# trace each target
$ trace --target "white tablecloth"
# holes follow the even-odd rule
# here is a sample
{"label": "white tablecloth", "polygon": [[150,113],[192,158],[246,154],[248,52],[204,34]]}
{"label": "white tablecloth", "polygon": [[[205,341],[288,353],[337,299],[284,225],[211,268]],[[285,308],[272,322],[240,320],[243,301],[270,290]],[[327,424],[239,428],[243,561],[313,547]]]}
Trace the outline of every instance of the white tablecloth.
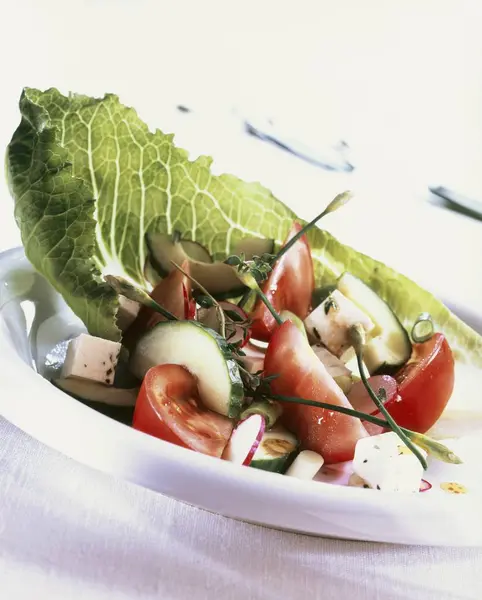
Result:
{"label": "white tablecloth", "polygon": [[216,598],[224,600],[277,600],[281,599],[366,600],[480,600],[482,588],[482,550],[395,546],[321,539],[275,531],[234,521],[193,508],[86,468],[35,441],[0,418],[0,597],[4,600],[48,599],[53,600],[148,600],[152,598],[167,600],[200,600]]}

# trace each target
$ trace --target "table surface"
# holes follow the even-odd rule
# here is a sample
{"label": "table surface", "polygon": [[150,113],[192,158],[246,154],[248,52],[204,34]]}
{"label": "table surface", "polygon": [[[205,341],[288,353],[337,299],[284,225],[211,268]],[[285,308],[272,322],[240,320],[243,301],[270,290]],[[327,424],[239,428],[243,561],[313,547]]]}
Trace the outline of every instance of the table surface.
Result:
{"label": "table surface", "polygon": [[33,440],[4,420],[0,419],[0,586],[2,599],[25,600],[31,597],[68,600],[122,600],[159,598],[171,600],[220,598],[224,600],[298,598],[385,600],[411,599],[416,600],[479,600],[482,587],[482,550],[400,546],[321,539],[276,531],[238,522],[205,512],[86,468]]}
{"label": "table surface", "polygon": [[[8,13],[0,15],[0,51],[9,57],[0,100],[0,145],[4,148],[18,119],[17,100],[20,88],[27,84],[44,88],[54,85],[93,94],[116,90],[150,122],[175,132],[178,143],[196,153],[213,154],[217,171],[234,171],[243,178],[262,181],[304,217],[313,216],[316,208],[342,189],[355,187],[360,199],[348,213],[330,216],[329,228],[343,240],[405,272],[464,311],[480,314],[482,286],[479,274],[482,254],[482,222],[448,210],[428,195],[429,176],[445,174],[447,179],[435,183],[480,182],[482,85],[473,68],[482,49],[475,13],[442,2],[406,3],[392,14],[377,7],[377,18],[358,27],[367,5],[350,20],[329,2],[319,22],[306,12],[306,25],[316,29],[287,48],[280,41],[293,34],[293,19],[281,9],[278,16],[285,22],[276,29],[269,14],[245,3],[241,19],[249,28],[250,44],[246,44],[243,29],[217,28],[214,20],[199,29],[197,16],[187,22],[166,12],[167,3],[79,2],[71,15],[59,0],[23,1],[9,4]],[[482,549],[466,549],[394,546],[313,538],[266,529],[213,515],[89,469],[38,443],[0,417],[0,597],[6,600],[46,598],[50,600],[185,599],[295,599],[303,597],[343,600],[348,599],[477,600],[482,588]],[[289,68],[288,86],[297,87],[310,80],[318,55],[329,94],[311,89],[311,115],[337,137],[347,127],[349,142],[360,140],[360,168],[351,176],[325,172],[245,135],[226,109],[235,97],[266,111],[276,98],[288,106],[285,70]],[[6,188],[0,186],[0,251],[19,243]],[[173,48],[168,61],[156,61],[161,21],[165,47]],[[192,100],[196,109],[192,114],[180,114],[174,106]],[[93,43],[85,44],[86,27],[91,39],[101,39],[106,50],[98,54]],[[258,49],[277,44],[277,60]],[[134,19],[142,19],[143,27],[136,33],[129,27]],[[352,56],[345,50],[348,38],[357,52]],[[401,42],[409,26],[410,49]],[[345,34],[342,48],[338,40],[341,25]],[[438,32],[427,44],[427,30]],[[252,99],[247,90],[263,90]],[[154,61],[160,74],[153,82]],[[324,56],[337,56],[333,65]]]}

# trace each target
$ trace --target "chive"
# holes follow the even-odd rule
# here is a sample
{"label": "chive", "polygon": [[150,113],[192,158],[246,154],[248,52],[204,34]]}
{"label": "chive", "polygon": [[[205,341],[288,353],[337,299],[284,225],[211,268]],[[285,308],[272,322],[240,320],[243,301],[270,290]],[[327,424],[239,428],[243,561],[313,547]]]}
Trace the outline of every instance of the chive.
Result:
{"label": "chive", "polygon": [[353,196],[352,192],[348,191],[345,191],[334,198],[322,212],[306,225],[282,247],[277,254],[271,264],[273,264],[278,260],[310,229],[324,216],[333,212],[345,205]]}
{"label": "chive", "polygon": [[396,433],[407,447],[413,452],[420,462],[425,470],[427,466],[426,460],[407,435],[402,430],[388,412],[383,403],[371,387],[365,375],[363,361],[362,362],[363,348],[365,341],[365,333],[361,323],[351,326],[350,333],[352,344],[356,354],[358,368],[361,379],[370,397],[383,415],[392,431]]}
{"label": "chive", "polygon": [[146,292],[140,288],[137,287],[122,277],[118,277],[111,275],[105,275],[104,280],[120,295],[122,295],[129,299],[137,302],[161,314],[168,320],[179,320],[173,314],[159,304]]}
{"label": "chive", "polygon": [[238,270],[236,272],[238,276],[242,283],[246,285],[249,289],[255,292],[265,305],[268,309],[274,318],[278,325],[282,325],[283,321],[280,316],[276,311],[273,306],[264,293],[261,289],[258,283],[252,273],[248,270]]}
{"label": "chive", "polygon": [[411,333],[411,337],[414,343],[422,343],[428,341],[434,334],[434,326],[432,318],[430,314],[426,312],[419,315],[412,328]]}
{"label": "chive", "polygon": [[267,427],[268,429],[272,428],[283,411],[279,403],[266,399],[264,400],[254,402],[243,411],[240,416],[240,420],[242,420],[253,414],[259,414],[265,418]]}
{"label": "chive", "polygon": [[[286,396],[277,394],[270,394],[270,399],[288,403],[301,404],[321,408],[363,420],[385,428],[389,427],[389,422],[369,414],[345,407],[324,402],[315,401],[302,398]],[[399,429],[416,444],[432,456],[444,462],[452,464],[462,464],[461,459],[454,454],[449,448],[427,436],[418,433],[402,427]]]}

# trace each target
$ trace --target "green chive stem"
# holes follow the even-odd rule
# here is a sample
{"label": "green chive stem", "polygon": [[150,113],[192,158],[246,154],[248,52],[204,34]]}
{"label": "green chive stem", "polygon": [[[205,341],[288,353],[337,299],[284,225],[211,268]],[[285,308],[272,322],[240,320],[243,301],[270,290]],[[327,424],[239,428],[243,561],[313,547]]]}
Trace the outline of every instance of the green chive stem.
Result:
{"label": "green chive stem", "polygon": [[118,295],[122,295],[129,299],[139,303],[163,315],[168,320],[178,320],[176,316],[156,302],[148,293],[132,284],[124,278],[111,275],[105,275],[104,280],[116,291]]}
{"label": "green chive stem", "polygon": [[370,397],[387,421],[391,430],[395,432],[409,449],[414,453],[422,465],[426,470],[427,464],[425,459],[409,438],[404,433],[388,412],[383,403],[371,387],[368,381],[364,369],[363,360],[363,349],[365,342],[365,333],[362,324],[354,324],[350,330],[350,337],[356,355],[359,372],[360,377]]}
{"label": "green chive stem", "polygon": [[[385,428],[389,427],[389,423],[382,419],[356,410],[333,404],[289,396],[274,394],[270,394],[270,399],[288,403],[301,404],[321,408],[363,420]],[[462,460],[444,445],[422,434],[417,433],[402,427],[399,428],[416,444],[434,457],[444,462],[452,464],[461,464]],[[427,467],[425,463],[424,469]]]}
{"label": "green chive stem", "polygon": [[349,191],[346,191],[337,195],[320,214],[307,224],[294,236],[280,249],[272,263],[273,264],[278,260],[310,229],[321,219],[328,214],[333,212],[345,205],[353,197],[353,193]]}

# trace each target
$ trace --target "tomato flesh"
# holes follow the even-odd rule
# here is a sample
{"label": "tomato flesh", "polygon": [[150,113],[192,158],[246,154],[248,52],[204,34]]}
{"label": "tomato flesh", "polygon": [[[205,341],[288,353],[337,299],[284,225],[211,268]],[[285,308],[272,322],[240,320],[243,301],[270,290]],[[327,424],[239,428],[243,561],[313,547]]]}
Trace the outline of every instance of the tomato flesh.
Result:
{"label": "tomato flesh", "polygon": [[232,433],[233,425],[231,420],[206,409],[200,404],[196,378],[182,366],[166,364],[154,367],[148,371],[143,381],[136,403],[133,421],[133,428],[168,442],[212,456],[220,457]]}
{"label": "tomato flesh", "polygon": [[[324,402],[348,408],[353,408],[350,403],[311,348],[307,340],[292,322],[286,321],[274,333],[269,344],[264,363],[264,376],[278,375],[271,383],[271,390],[277,394]],[[351,460],[358,440],[368,435],[367,431],[358,419],[331,410],[298,404],[282,403],[283,407],[282,421],[285,426],[298,436],[303,447],[321,454],[327,464]]]}
{"label": "tomato flesh", "polygon": [[[306,318],[310,310],[312,294],[314,289],[314,279],[313,264],[309,244],[304,234],[276,263],[268,278],[261,287],[270,302],[279,314],[283,309],[292,312],[302,320]],[[252,313],[253,324],[252,331],[252,338],[268,342],[277,327],[276,321],[262,301],[258,300]],[[292,227],[286,240],[285,244],[303,228],[296,222]]]}

